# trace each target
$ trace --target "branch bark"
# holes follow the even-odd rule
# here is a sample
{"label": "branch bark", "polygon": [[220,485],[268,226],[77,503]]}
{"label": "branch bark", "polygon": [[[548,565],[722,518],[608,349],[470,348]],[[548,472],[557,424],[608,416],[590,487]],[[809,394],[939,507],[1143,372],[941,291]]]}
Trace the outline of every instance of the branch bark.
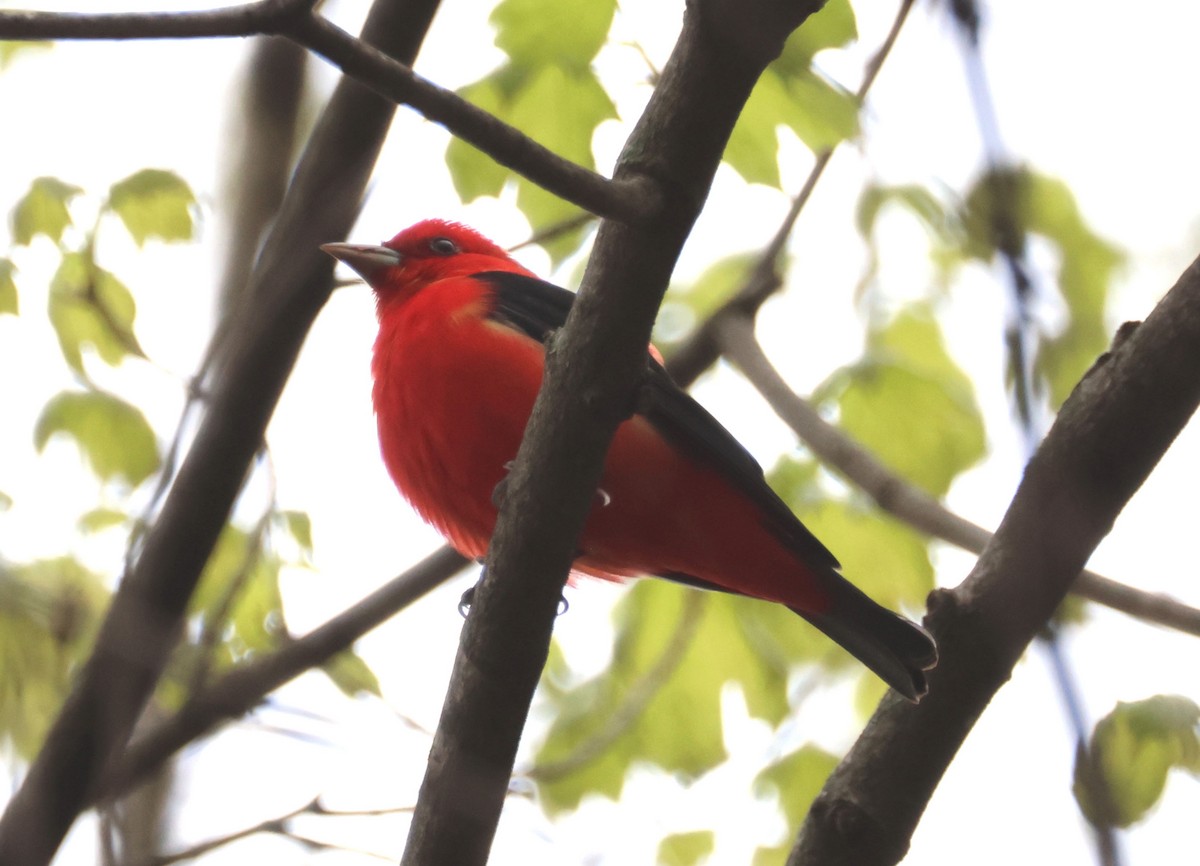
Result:
{"label": "branch bark", "polygon": [[[122,750],[176,640],[189,598],[235,498],[305,336],[331,289],[332,262],[317,249],[320,243],[346,235],[357,213],[359,202],[395,107],[357,84],[343,81],[326,109],[304,153],[280,215],[255,268],[251,290],[256,310],[238,320],[230,336],[226,365],[212,386],[206,415],[157,520],[147,534],[140,556],[117,590],[90,657],[24,781],[0,821],[0,863],[39,866],[48,863],[77,814],[95,798],[97,782]],[[364,36],[411,62],[437,6],[435,0],[400,0],[374,6]]]}
{"label": "branch bark", "polygon": [[927,624],[940,643],[941,664],[930,676],[930,695],[917,706],[888,695],[815,801],[788,862],[789,866],[894,864],[902,858],[928,800],[962,742],[1033,637],[1044,626],[1099,541],[1110,531],[1115,519],[1200,404],[1200,260],[1196,260],[1141,326],[1099,361],[1077,387],[1031,461],[1006,516],[966,581],[957,589],[933,594]]}
{"label": "branch bark", "polygon": [[598,483],[605,451],[616,428],[634,404],[651,325],[681,247],[705,199],[728,136],[756,80],[792,30],[820,4],[764,0],[696,0],[688,6],[681,35],[651,100],[618,161],[615,180],[653,184],[665,206],[639,227],[604,221],[568,323],[547,353],[546,376],[506,489],[487,565],[464,630],[404,856],[404,864],[452,863],[464,866],[486,862],[531,699],[545,660],[562,586],[576,552],[576,542]]}

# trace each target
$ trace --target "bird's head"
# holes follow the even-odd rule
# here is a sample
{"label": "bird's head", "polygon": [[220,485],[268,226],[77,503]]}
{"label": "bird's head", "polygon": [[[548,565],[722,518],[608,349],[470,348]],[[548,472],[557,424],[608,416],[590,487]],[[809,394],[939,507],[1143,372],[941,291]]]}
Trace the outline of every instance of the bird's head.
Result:
{"label": "bird's head", "polygon": [[492,270],[524,271],[504,250],[471,228],[456,222],[432,219],[420,222],[404,230],[382,245],[366,245],[342,243],[323,244],[321,249],[351,267],[377,292],[391,292],[420,287],[434,280]]}

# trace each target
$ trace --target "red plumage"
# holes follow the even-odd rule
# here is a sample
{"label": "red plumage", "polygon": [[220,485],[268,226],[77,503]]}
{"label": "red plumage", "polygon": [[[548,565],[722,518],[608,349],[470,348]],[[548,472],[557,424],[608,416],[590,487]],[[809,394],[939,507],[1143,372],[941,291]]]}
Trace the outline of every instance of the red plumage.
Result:
{"label": "red plumage", "polygon": [[[543,375],[545,333],[563,323],[572,295],[541,281],[483,236],[459,224],[429,219],[402,232],[382,246],[326,245],[326,250],[358,271],[375,290],[380,328],[373,353],[374,401],[384,462],[401,492],[464,556],[484,556],[498,515],[492,496],[516,454]],[[838,574],[834,557],[809,533],[768,488],[756,463],[711,416],[672,383],[653,360],[648,409],[620,425],[607,455],[600,490],[581,537],[576,570],[606,579],[654,575],[785,604],[829,634],[912,700],[925,692],[924,671],[937,663],[933,642],[923,630],[875,604]]]}

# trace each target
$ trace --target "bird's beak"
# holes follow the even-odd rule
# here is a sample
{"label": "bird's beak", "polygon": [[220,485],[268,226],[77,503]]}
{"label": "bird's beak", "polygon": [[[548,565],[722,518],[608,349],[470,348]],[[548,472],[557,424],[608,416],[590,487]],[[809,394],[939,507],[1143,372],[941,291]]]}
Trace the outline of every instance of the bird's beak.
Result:
{"label": "bird's beak", "polygon": [[321,250],[349,266],[371,285],[386,270],[400,264],[404,258],[396,251],[384,246],[341,243],[328,243],[321,246]]}

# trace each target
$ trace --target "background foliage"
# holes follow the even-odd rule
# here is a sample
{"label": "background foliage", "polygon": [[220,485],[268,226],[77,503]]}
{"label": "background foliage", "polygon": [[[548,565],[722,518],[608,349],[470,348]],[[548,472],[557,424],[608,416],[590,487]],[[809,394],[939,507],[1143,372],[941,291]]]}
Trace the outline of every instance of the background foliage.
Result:
{"label": "background foliage", "polygon": [[[149,370],[170,377],[180,407],[197,398],[189,371],[164,370],[137,315],[146,295],[180,281],[184,245],[218,254],[204,228],[226,205],[177,169],[141,168],[95,186],[63,165],[57,176],[30,177],[12,199],[0,271],[0,326],[35,329],[58,345],[62,369],[53,377],[9,369],[9,381],[40,392],[37,415],[5,419],[27,431],[38,454],[69,442],[92,497],[74,518],[78,531],[46,556],[0,560],[0,734],[15,773],[34,754],[88,648],[125,556],[131,558],[190,430],[176,430],[142,385]],[[1108,343],[1128,254],[1093,225],[1067,182],[1032,164],[977,165],[961,184],[875,172],[869,162],[841,209],[857,235],[858,255],[842,280],[824,288],[858,329],[852,345],[828,348],[805,387],[817,409],[907,482],[938,498],[949,497],[1012,431],[995,382],[981,381],[957,328],[974,292],[990,292],[987,311],[1003,307],[1005,254],[1031,255],[1038,272],[1037,326],[1032,330],[1032,397],[1048,417]],[[882,686],[789,612],[750,601],[642,581],[612,605],[611,621],[583,628],[603,649],[566,634],[545,674],[522,781],[553,829],[608,813],[605,798],[636,810],[653,776],[660,790],[696,787],[749,762],[744,786],[724,794],[768,816],[748,848],[759,866],[783,862],[790,844],[779,823],[795,829],[854,728],[882,694]],[[572,5],[543,0],[502,0],[489,15],[497,63],[471,80],[451,81],[465,97],[581,165],[606,169],[605,126],[628,122],[625,107],[644,99],[661,58],[650,37],[630,43],[637,16],[605,1]],[[321,572],[321,521],[274,463],[275,439],[298,435],[277,423],[237,513],[213,553],[154,710],[176,712],[205,683],[292,640],[292,595],[312,591],[313,565]],[[875,128],[842,72],[863,59],[856,11],[847,0],[833,0],[797,32],[757,87],[731,139],[715,197],[781,213],[811,155],[846,142],[869,153]],[[754,441],[780,494],[841,559],[846,573],[884,604],[918,615],[945,551],[876,506],[784,435]],[[1093,823],[1126,828],[1145,820],[1164,793],[1170,771],[1200,772],[1195,694],[1132,695],[1098,722],[1075,770],[1080,813]],[[441,136],[448,185],[487,222],[522,225],[504,241],[546,236],[528,255],[569,283],[594,228],[577,209],[508,171],[469,145]],[[658,341],[668,355],[745,282],[775,226],[756,219],[750,235],[735,226],[740,214],[725,212],[706,218],[728,226],[721,247],[695,252],[669,293]],[[344,653],[321,672],[345,697],[414,715],[406,688],[388,689],[377,675],[378,654]],[[721,822],[663,829],[650,857],[667,864],[698,864],[721,848]],[[762,331],[813,333],[802,317],[811,274],[788,267],[780,300],[767,305]],[[0,71],[12,76],[22,64],[52,65],[67,48],[0,43]],[[995,342],[987,351],[1011,393],[1022,385],[1022,372],[999,340],[1004,321],[973,326]],[[328,746],[302,729],[304,715],[349,712],[319,690],[320,699],[280,725],[316,752]],[[125,275],[149,251],[165,263],[158,277],[138,287]],[[799,264],[820,242],[819,227],[802,222],[789,255]],[[26,506],[1,471],[0,528]],[[318,459],[334,459],[347,435],[338,431],[308,440]],[[837,737],[798,722],[836,702]],[[897,260],[911,260],[917,248],[924,276],[896,286]],[[361,538],[424,553],[423,543],[367,530]],[[1111,804],[1088,798],[1088,774],[1109,780]],[[733,393],[733,373],[722,367],[700,389]],[[418,210],[455,215],[457,204],[427,195]],[[736,741],[748,729],[763,749],[751,757]],[[106,540],[102,568],[85,551],[97,536]],[[314,851],[323,848],[290,824],[289,835]],[[355,491],[343,487],[339,509],[355,508]],[[603,608],[603,596],[585,587],[578,594]],[[411,173],[429,173],[433,162],[412,160]],[[902,256],[888,237],[907,240]]]}

